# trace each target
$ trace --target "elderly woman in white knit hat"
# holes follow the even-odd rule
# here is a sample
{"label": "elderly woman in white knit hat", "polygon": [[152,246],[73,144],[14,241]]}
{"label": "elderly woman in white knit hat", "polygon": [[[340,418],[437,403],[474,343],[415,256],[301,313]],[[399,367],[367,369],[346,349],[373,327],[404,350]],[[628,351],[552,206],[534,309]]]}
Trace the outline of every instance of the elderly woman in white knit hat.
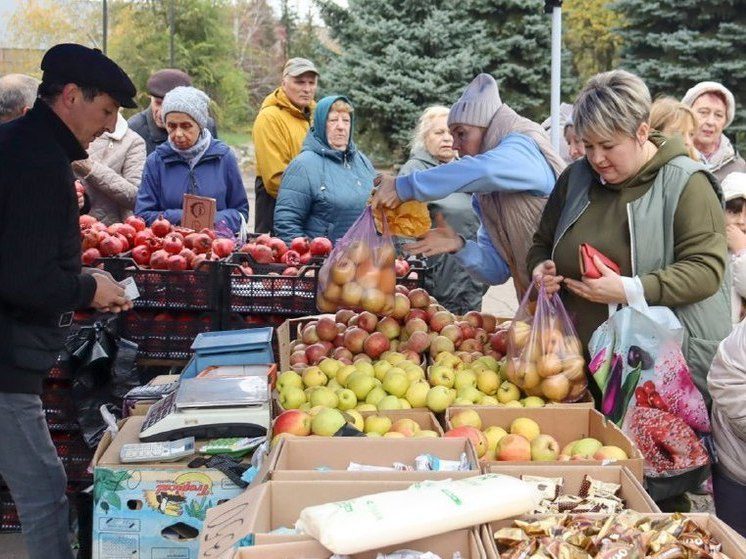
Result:
{"label": "elderly woman in white knit hat", "polygon": [[445,253],[455,254],[460,263],[473,277],[492,285],[502,284],[512,276],[519,298],[525,293],[531,282],[526,266],[526,258],[546,200],[565,164],[551,146],[547,135],[540,125],[520,116],[501,100],[494,77],[481,73],[468,86],[449,112],[448,125],[454,138],[453,148],[460,153],[460,160],[395,178],[383,175],[376,179],[379,186],[373,200],[375,206],[395,207],[407,200],[431,201],[441,199],[455,192],[473,193],[472,205],[481,222],[476,241],[466,241],[452,229],[441,215],[436,220],[437,227],[431,230],[420,240],[407,246],[410,252],[427,256]]}
{"label": "elderly woman in white knit hat", "polygon": [[692,108],[698,120],[698,124],[694,139],[694,145],[699,152],[701,161],[708,166],[708,170],[714,174],[718,180],[722,181],[729,173],[746,171],[746,162],[737,152],[728,138],[723,132],[733,121],[735,112],[735,100],[733,94],[721,84],[716,82],[706,81],[697,84],[687,91],[681,102]]}
{"label": "elderly woman in white knit hat", "polygon": [[160,145],[147,159],[135,207],[135,214],[145,219],[149,225],[161,215],[173,224],[181,224],[182,218],[183,197],[186,193],[214,198],[216,202],[216,224],[223,223],[233,231],[238,231],[243,219],[248,219],[248,201],[235,155],[225,143],[213,138],[207,126],[208,118],[209,97],[197,88],[180,86],[167,93],[162,103],[162,113],[168,134],[168,141]]}
{"label": "elderly woman in white knit hat", "polygon": [[746,318],[746,173],[740,172],[735,172],[726,176],[721,184],[725,203],[726,236],[732,273],[732,319],[735,324]]}

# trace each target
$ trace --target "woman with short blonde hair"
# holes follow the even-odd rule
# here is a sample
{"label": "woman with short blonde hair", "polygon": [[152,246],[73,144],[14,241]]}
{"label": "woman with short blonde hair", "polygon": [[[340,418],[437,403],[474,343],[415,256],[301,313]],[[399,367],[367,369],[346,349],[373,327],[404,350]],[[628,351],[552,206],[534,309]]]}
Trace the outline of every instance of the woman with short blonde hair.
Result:
{"label": "woman with short blonde hair", "polygon": [[672,97],[668,96],[664,96],[659,98],[653,103],[651,108],[650,123],[652,128],[667,136],[677,134],[681,136],[686,146],[690,157],[695,160],[698,160],[698,155],[693,143],[694,136],[697,126],[697,120],[695,115],[691,108]]}

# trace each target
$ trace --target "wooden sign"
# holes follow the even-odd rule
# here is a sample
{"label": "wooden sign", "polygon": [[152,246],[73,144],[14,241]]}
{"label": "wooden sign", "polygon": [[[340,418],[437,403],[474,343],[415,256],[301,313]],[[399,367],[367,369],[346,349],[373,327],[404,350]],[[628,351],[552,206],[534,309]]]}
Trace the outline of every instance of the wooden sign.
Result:
{"label": "wooden sign", "polygon": [[214,229],[216,212],[216,201],[214,198],[201,196],[190,194],[184,194],[183,203],[183,212],[181,226],[198,231],[204,228]]}

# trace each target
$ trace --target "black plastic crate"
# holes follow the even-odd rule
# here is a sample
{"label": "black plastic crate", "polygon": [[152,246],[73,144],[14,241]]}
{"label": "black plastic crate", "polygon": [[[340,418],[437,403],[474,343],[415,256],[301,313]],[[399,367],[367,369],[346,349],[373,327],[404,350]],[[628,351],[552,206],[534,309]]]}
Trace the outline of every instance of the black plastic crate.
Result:
{"label": "black plastic crate", "polygon": [[167,270],[155,270],[139,267],[132,259],[124,257],[113,257],[100,259],[105,270],[111,273],[114,278],[120,281],[128,277],[133,278],[140,294],[139,298],[133,302],[134,308],[157,308],[173,310],[193,310],[218,311],[221,302],[220,297],[220,261],[206,261],[196,270],[175,271]]}
{"label": "black plastic crate", "polygon": [[141,309],[136,309],[122,313],[121,321],[121,333],[122,337],[138,344],[138,358],[149,359],[188,359],[192,353],[191,346],[197,334],[221,329],[221,313],[217,311],[202,312],[192,311],[171,312]]}
{"label": "black plastic crate", "polygon": [[52,433],[52,440],[67,475],[68,482],[73,483],[78,483],[92,480],[92,474],[88,473],[88,468],[94,455],[94,450],[87,445],[80,434],[74,433]]}
{"label": "black plastic crate", "polygon": [[8,490],[0,490],[0,533],[4,533],[21,532],[21,524],[16,509],[15,505]]}
{"label": "black plastic crate", "polygon": [[298,276],[266,275],[247,275],[237,264],[223,263],[224,318],[233,313],[246,314],[273,314],[285,316],[303,316],[317,313],[316,301],[317,275],[318,269],[314,266],[301,267]]}

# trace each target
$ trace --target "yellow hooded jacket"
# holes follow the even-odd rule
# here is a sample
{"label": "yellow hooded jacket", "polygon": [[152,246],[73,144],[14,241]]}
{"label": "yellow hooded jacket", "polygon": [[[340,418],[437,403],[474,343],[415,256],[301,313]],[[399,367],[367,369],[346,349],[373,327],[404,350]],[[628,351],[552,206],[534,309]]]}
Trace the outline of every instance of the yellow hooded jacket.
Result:
{"label": "yellow hooded jacket", "polygon": [[261,177],[265,190],[273,197],[277,196],[283,172],[292,159],[299,154],[304,140],[311,125],[311,121],[315,105],[313,100],[307,110],[303,111],[291,103],[281,86],[271,93],[265,98],[255,121],[252,132],[255,150],[256,172],[258,177]]}

